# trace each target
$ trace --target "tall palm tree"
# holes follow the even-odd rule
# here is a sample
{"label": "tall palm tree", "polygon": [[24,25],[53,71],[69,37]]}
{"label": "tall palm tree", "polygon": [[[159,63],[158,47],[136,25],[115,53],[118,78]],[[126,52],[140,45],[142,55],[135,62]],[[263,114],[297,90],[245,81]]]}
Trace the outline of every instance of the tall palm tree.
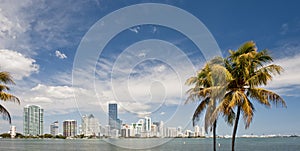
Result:
{"label": "tall palm tree", "polygon": [[270,107],[271,103],[280,104],[284,107],[286,107],[285,101],[277,94],[269,90],[263,88],[259,88],[259,86],[266,85],[271,80],[273,75],[280,74],[283,69],[278,65],[270,64],[273,60],[266,50],[258,52],[256,45],[253,41],[250,41],[245,43],[235,51],[230,50],[230,56],[226,59],[225,64],[226,68],[230,74],[232,80],[230,80],[227,88],[226,93],[223,99],[213,114],[214,118],[218,112],[227,112],[236,108],[236,117],[233,130],[232,139],[232,151],[234,151],[235,144],[235,140],[240,115],[242,112],[245,125],[247,129],[252,121],[254,108],[252,101],[256,101],[261,104],[265,106]]}
{"label": "tall palm tree", "polygon": [[[20,100],[15,96],[9,93],[8,93],[4,91],[8,91],[11,89],[5,84],[14,84],[14,82],[11,76],[8,72],[0,72],[0,100],[5,101],[9,101],[16,102],[20,104]],[[2,105],[0,103],[0,114],[2,114],[4,119],[8,120],[11,125],[11,117],[9,113],[6,108]]]}
{"label": "tall palm tree", "polygon": [[[200,102],[195,111],[192,118],[193,127],[198,120],[201,114],[206,110],[204,124],[205,131],[208,132],[208,128],[210,127],[213,134],[213,150],[216,151],[216,135],[217,119],[211,120],[211,116],[214,112],[216,108],[217,100],[222,96],[222,92],[220,86],[222,82],[227,81],[225,77],[219,75],[226,75],[219,73],[223,71],[228,71],[221,64],[223,63],[223,59],[219,57],[216,57],[204,65],[204,66],[197,74],[197,76],[191,77],[186,81],[186,85],[195,85],[187,91],[188,95],[186,102],[187,103],[191,101],[200,100]],[[224,115],[227,123],[232,124],[234,117],[234,112],[231,110]]]}

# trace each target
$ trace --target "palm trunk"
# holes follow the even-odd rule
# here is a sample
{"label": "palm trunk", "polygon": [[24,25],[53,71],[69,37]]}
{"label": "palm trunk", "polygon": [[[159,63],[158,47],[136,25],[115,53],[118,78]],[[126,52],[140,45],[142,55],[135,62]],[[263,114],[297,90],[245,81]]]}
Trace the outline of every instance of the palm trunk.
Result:
{"label": "palm trunk", "polygon": [[232,139],[232,151],[234,151],[235,144],[235,140],[238,126],[239,119],[240,115],[241,108],[242,107],[238,106],[237,111],[237,115],[235,121],[233,132]]}
{"label": "palm trunk", "polygon": [[216,151],[216,130],[217,122],[216,120],[213,124],[213,151]]}

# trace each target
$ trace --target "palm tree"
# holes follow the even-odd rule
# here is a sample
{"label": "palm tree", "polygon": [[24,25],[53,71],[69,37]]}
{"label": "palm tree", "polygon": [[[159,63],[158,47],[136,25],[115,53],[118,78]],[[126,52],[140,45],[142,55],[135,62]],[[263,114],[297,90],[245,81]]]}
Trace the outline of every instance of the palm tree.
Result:
{"label": "palm tree", "polygon": [[232,139],[232,151],[234,151],[235,144],[235,140],[240,114],[242,113],[245,124],[245,128],[249,127],[253,117],[254,107],[252,101],[256,101],[261,104],[267,107],[270,107],[271,103],[280,104],[284,107],[286,107],[285,101],[277,94],[269,90],[262,88],[258,86],[267,85],[268,81],[272,80],[272,76],[276,74],[280,74],[283,69],[278,65],[270,64],[273,60],[266,50],[258,52],[256,46],[254,42],[250,41],[245,43],[235,51],[229,51],[230,55],[225,61],[225,66],[230,74],[231,78],[227,87],[226,93],[223,99],[218,106],[214,112],[211,121],[220,112],[227,112],[231,110],[237,109],[236,113],[236,117],[233,130]]}
{"label": "palm tree", "polygon": [[[20,104],[20,100],[15,96],[4,91],[8,91],[11,89],[5,84],[14,84],[14,80],[13,82],[11,75],[7,72],[0,72],[0,100],[5,101],[9,101],[16,102]],[[11,125],[11,117],[9,113],[6,108],[2,105],[0,103],[0,112],[3,116],[3,119],[8,120]]]}
{"label": "palm tree", "polygon": [[[204,66],[197,74],[197,76],[191,77],[186,81],[186,85],[195,85],[187,91],[188,95],[186,102],[187,103],[190,101],[194,102],[196,100],[201,100],[195,111],[192,118],[193,126],[195,126],[195,122],[199,121],[200,114],[206,110],[204,126],[206,133],[208,132],[208,128],[210,127],[213,134],[213,150],[216,151],[216,133],[217,119],[211,120],[211,116],[214,112],[216,108],[217,101],[224,92],[220,86],[222,82],[227,81],[224,76],[219,76],[224,74],[220,74],[220,71],[227,71],[221,64],[223,63],[223,59],[219,57],[216,57],[204,65]],[[226,122],[232,125],[234,117],[234,113],[231,109],[230,111],[226,113],[224,111],[224,115],[226,118]]]}

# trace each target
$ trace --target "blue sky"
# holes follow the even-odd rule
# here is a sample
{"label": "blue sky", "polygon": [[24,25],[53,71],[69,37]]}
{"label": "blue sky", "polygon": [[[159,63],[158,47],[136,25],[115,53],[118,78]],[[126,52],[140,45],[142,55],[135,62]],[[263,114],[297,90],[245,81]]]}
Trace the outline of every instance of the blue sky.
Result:
{"label": "blue sky", "polygon": [[[92,40],[88,36],[88,32],[100,25],[104,17],[124,7],[144,3],[162,3],[185,11],[200,20],[211,34],[217,43],[219,49],[215,55],[221,54],[227,57],[229,49],[235,49],[243,43],[250,40],[254,40],[260,50],[267,48],[274,59],[274,63],[284,66],[285,72],[281,75],[276,77],[267,87],[281,95],[287,103],[287,109],[273,106],[270,110],[255,103],[256,109],[254,119],[249,129],[244,130],[243,121],[240,121],[239,135],[246,134],[300,134],[300,123],[299,118],[300,112],[297,108],[300,104],[299,100],[300,80],[298,73],[300,73],[300,17],[299,2],[293,1],[286,2],[282,1],[271,2],[251,1],[244,2],[236,1],[223,2],[215,1],[186,1],[180,0],[168,1],[114,1],[98,0],[76,1],[38,1],[34,0],[14,1],[3,0],[0,6],[0,70],[12,72],[17,85],[12,86],[12,92],[21,98],[21,105],[9,103],[3,103],[13,116],[13,124],[17,126],[17,130],[22,132],[22,116],[23,106],[30,104],[37,104],[45,108],[45,132],[49,131],[49,124],[56,120],[62,121],[68,119],[80,119],[80,115],[93,113],[99,118],[102,125],[107,125],[107,102],[116,102],[120,104],[120,118],[127,123],[135,122],[140,117],[150,114],[154,121],[164,120],[171,126],[192,127],[187,124],[197,103],[182,105],[186,97],[184,93],[188,87],[184,86],[184,79],[194,74],[206,62],[205,49],[200,50],[189,36],[175,29],[157,24],[143,24],[120,30],[100,51],[101,40],[106,38],[106,34],[114,30],[113,26],[106,26],[107,33],[94,33]],[[174,22],[194,29],[191,24],[182,18],[171,14],[167,21]],[[115,24],[130,23],[135,16],[127,17],[125,13],[124,16],[110,18]],[[88,50],[83,50],[84,42],[99,41],[90,47],[101,55],[89,56]],[[231,134],[231,128],[221,121],[217,132],[222,135]],[[1,120],[0,132],[8,131],[9,125],[7,121]],[[137,16],[148,11],[142,8],[133,11]],[[162,10],[155,12],[151,12],[159,17]],[[203,125],[201,119],[198,125]],[[201,45],[207,45],[206,41]],[[84,67],[81,63],[87,63]],[[97,61],[88,62],[93,59]]]}

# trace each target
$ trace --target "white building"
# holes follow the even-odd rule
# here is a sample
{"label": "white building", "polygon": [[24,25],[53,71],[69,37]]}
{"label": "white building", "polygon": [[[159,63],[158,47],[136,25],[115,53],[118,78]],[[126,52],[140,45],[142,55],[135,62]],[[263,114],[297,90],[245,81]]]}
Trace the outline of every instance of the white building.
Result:
{"label": "white building", "polygon": [[131,133],[132,135],[130,136],[139,137],[144,137],[144,119],[139,119],[137,123],[132,123],[131,127],[132,131]]}
{"label": "white building", "polygon": [[100,134],[100,127],[99,127],[100,125],[97,119],[91,114],[88,116],[86,115],[82,117],[81,132],[84,136],[99,136]]}
{"label": "white building", "polygon": [[150,117],[146,116],[144,119],[144,128],[143,133],[144,131],[144,137],[150,137],[151,130],[152,122]]}
{"label": "white building", "polygon": [[176,137],[177,135],[177,129],[174,127],[168,127],[166,133],[166,137]]}
{"label": "white building", "polygon": [[159,128],[159,136],[161,137],[165,137],[166,135],[166,133],[164,127],[164,123],[165,122],[161,121],[160,122],[158,130]]}
{"label": "white building", "polygon": [[131,126],[126,124],[123,124],[121,130],[121,137],[127,137],[125,138],[135,136],[133,135],[132,134],[132,130],[133,130]]}
{"label": "white building", "polygon": [[58,121],[56,121],[50,124],[50,134],[54,136],[58,135],[59,131],[59,125]]}
{"label": "white building", "polygon": [[23,123],[23,127],[24,135],[27,136],[31,135],[34,136],[43,135],[43,114],[44,110],[39,106],[35,105],[28,105],[24,107],[24,113],[23,111],[24,116]]}
{"label": "white building", "polygon": [[194,125],[194,131],[195,137],[197,137],[201,136],[200,132],[200,128],[197,124],[195,127]]}
{"label": "white building", "polygon": [[16,134],[16,126],[11,126],[10,131],[11,138],[15,138]]}
{"label": "white building", "polygon": [[183,137],[184,136],[182,132],[182,127],[180,125],[177,129],[177,135],[176,133],[177,137]]}

